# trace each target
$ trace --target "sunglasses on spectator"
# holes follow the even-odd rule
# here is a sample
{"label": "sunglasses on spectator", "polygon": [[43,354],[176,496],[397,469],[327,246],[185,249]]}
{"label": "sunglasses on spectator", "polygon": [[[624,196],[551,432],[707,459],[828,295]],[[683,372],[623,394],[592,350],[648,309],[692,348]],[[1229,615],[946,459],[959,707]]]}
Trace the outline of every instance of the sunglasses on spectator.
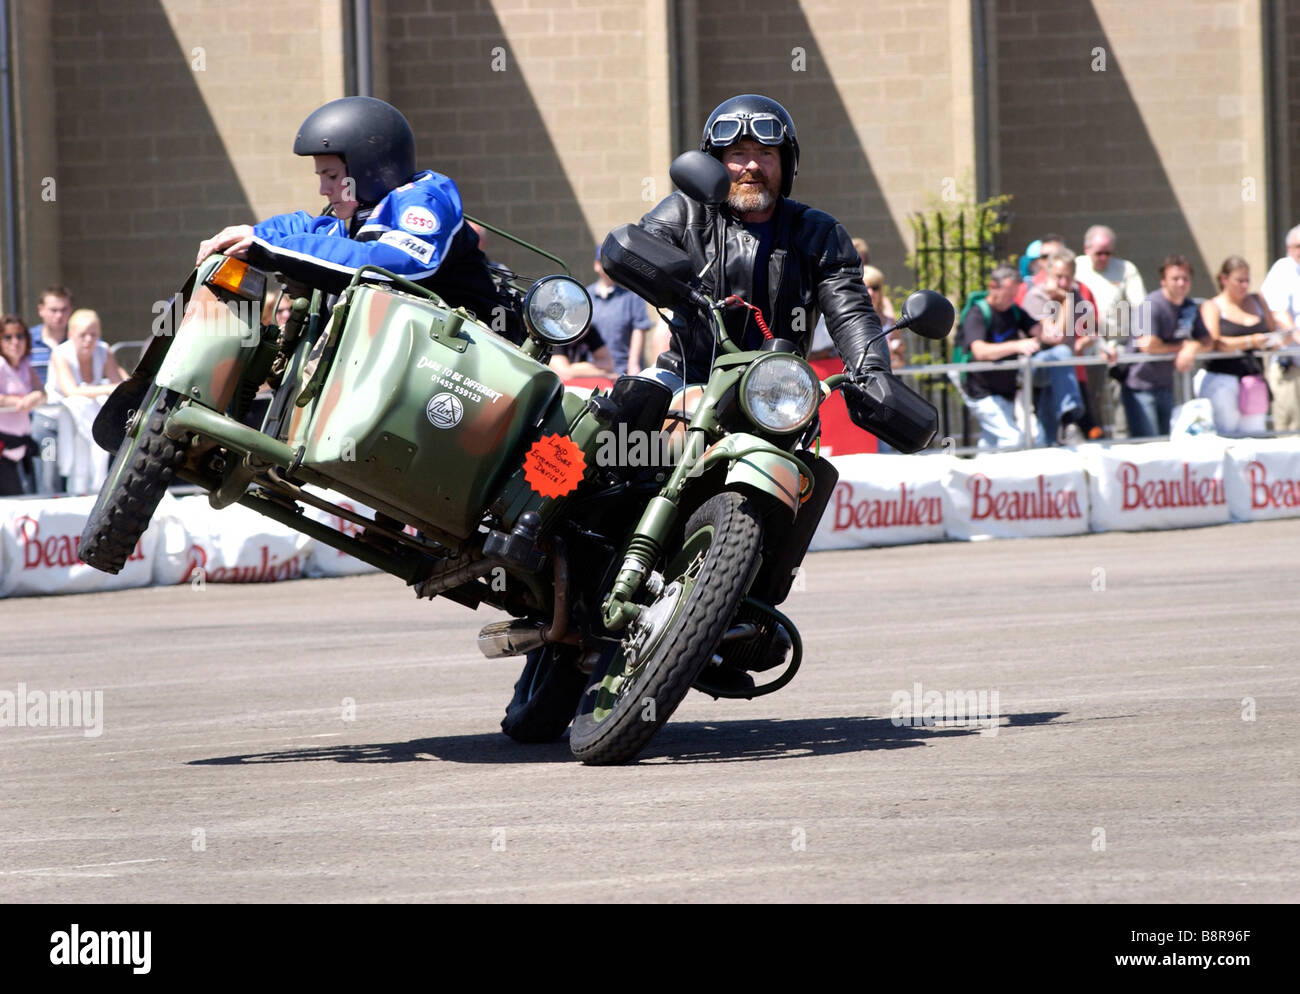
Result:
{"label": "sunglasses on spectator", "polygon": [[785,127],[782,121],[774,115],[765,113],[750,115],[722,115],[715,120],[710,129],[709,135],[712,145],[727,146],[745,137],[751,137],[763,145],[780,145],[785,137]]}
{"label": "sunglasses on spectator", "polygon": [[7,341],[13,340],[14,341],[21,341],[25,340],[26,336],[20,333],[9,333],[0,336],[0,339]]}
{"label": "sunglasses on spectator", "polygon": [[1113,251],[1109,250],[1095,250],[1092,254],[1100,256],[1111,256]]}

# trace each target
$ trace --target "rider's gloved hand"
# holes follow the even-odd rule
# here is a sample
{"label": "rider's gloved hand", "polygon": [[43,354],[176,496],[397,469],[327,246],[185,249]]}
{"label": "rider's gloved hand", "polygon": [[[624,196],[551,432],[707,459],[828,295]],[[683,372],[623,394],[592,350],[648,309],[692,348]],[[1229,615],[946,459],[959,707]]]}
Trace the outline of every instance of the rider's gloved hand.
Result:
{"label": "rider's gloved hand", "polygon": [[855,363],[847,364],[849,377],[851,381],[860,386],[864,386],[873,380],[881,373],[889,373],[892,368],[887,354],[883,355],[872,349],[864,353]]}
{"label": "rider's gloved hand", "polygon": [[891,373],[887,354],[883,357],[870,349],[849,371],[849,382],[844,386],[843,393],[850,417],[856,425],[874,434],[901,452],[912,453],[928,445],[937,431],[938,421],[937,409]]}

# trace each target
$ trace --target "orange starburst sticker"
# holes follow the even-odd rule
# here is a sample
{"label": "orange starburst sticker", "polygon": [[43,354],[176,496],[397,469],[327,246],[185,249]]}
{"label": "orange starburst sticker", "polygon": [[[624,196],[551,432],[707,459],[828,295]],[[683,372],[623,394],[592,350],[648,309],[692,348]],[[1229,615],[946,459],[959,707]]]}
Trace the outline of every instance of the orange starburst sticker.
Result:
{"label": "orange starburst sticker", "polygon": [[585,458],[582,452],[570,437],[555,434],[543,437],[533,444],[526,455],[524,465],[526,480],[532,489],[543,497],[558,498],[571,493],[581,483],[585,469]]}

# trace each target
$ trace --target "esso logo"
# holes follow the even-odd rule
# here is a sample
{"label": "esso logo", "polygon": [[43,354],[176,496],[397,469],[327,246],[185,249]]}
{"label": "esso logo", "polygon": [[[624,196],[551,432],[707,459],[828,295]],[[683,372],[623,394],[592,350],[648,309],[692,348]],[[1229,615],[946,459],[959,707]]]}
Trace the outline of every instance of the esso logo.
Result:
{"label": "esso logo", "polygon": [[402,229],[419,234],[429,234],[437,232],[439,228],[439,223],[435,215],[429,209],[418,206],[412,206],[405,209],[400,216],[399,225]]}

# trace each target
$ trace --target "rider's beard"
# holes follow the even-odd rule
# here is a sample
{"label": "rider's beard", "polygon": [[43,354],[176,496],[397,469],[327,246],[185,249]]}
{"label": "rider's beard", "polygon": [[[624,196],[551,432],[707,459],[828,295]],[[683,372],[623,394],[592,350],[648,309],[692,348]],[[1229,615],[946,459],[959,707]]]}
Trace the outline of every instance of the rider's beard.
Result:
{"label": "rider's beard", "polygon": [[731,210],[738,214],[757,213],[762,212],[771,207],[775,200],[774,193],[762,177],[754,177],[760,185],[749,185],[739,182],[732,184],[727,203]]}

